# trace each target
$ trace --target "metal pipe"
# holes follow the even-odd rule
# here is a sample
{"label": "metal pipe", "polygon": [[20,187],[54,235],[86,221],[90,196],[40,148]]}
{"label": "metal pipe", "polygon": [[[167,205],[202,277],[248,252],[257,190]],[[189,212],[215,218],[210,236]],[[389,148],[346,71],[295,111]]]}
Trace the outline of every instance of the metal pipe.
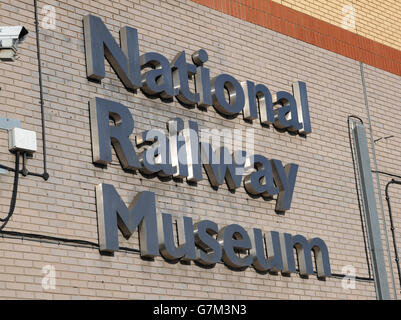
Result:
{"label": "metal pipe", "polygon": [[[352,141],[350,127],[351,121],[349,120],[352,118],[359,120],[359,122],[363,124],[363,120],[359,117],[354,115],[349,115],[347,119],[348,126],[349,146],[350,144],[352,162],[353,166],[354,174],[354,178],[357,196],[358,206],[360,216],[361,224],[362,235],[364,242],[365,252],[368,271],[369,277],[370,278],[372,277],[370,263],[369,259],[370,243],[369,239],[366,242],[366,238],[369,238],[369,235],[365,233],[365,228],[366,222],[364,222],[363,212],[362,210],[361,199],[359,193],[358,182],[358,178],[361,179],[359,173],[356,168],[355,163],[354,153]],[[351,123],[354,124],[354,121]]]}
{"label": "metal pipe", "polygon": [[43,86],[42,75],[41,60],[40,49],[39,28],[38,15],[37,4],[37,0],[34,0],[35,25],[36,35],[37,56],[38,64],[39,82],[39,86],[41,113],[42,136],[43,158],[43,173],[41,176],[46,182],[49,178],[49,175],[47,171],[47,165],[46,142],[45,119],[44,109]]}
{"label": "metal pipe", "polygon": [[396,262],[399,279],[400,286],[401,288],[401,270],[400,266],[398,253],[396,240],[394,222],[393,224],[393,219],[389,194],[389,186],[392,184],[396,184],[401,185],[401,181],[393,179],[387,183],[385,189],[385,197],[387,202],[389,215],[391,231],[392,233],[393,243],[395,254],[395,262]]}
{"label": "metal pipe", "polygon": [[389,300],[390,297],[385,260],[384,255],[380,228],[380,224],[378,216],[376,199],[371,170],[368,143],[364,124],[356,123],[353,129],[354,142],[357,159],[357,163],[360,180],[360,189],[363,201],[364,211],[370,250],[371,254],[377,299],[382,300]]}
{"label": "metal pipe", "polygon": [[[369,132],[372,151],[373,161],[374,165],[374,169],[376,173],[376,187],[379,194],[379,201],[383,223],[386,224],[384,209],[381,193],[380,178],[378,172],[377,174],[378,168],[375,147],[373,136],[371,119],[370,114],[370,110],[369,106],[367,90],[365,78],[364,64],[360,61],[360,69],[363,91],[365,106],[369,127]],[[391,257],[389,239],[386,227],[384,229],[385,240],[388,258],[391,262]],[[393,286],[394,298],[397,299],[397,294],[394,275],[392,264],[390,261],[390,270],[391,278]]]}

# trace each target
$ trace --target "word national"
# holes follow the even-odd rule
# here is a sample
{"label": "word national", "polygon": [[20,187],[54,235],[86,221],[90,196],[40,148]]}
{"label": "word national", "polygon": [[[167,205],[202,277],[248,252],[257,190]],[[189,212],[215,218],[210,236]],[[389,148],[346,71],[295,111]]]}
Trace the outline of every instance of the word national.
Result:
{"label": "word national", "polygon": [[[88,15],[83,18],[84,25],[85,47],[87,66],[87,78],[100,82],[105,76],[105,57],[126,88],[131,91],[141,89],[145,95],[159,97],[165,100],[170,100],[174,97],[185,106],[197,106],[201,108],[206,108],[212,105],[220,113],[227,116],[235,116],[242,112],[245,120],[254,120],[259,118],[262,125],[268,125],[272,124],[279,129],[284,129],[304,135],[311,133],[311,127],[306,87],[305,83],[299,81],[293,85],[293,94],[283,91],[272,94],[266,86],[249,81],[239,82],[232,76],[228,74],[221,74],[211,78],[209,69],[204,65],[208,60],[208,53],[202,49],[192,54],[192,63],[187,63],[185,51],[179,52],[171,62],[166,57],[159,53],[149,52],[140,55],[137,29],[125,27],[120,30],[120,47],[100,18],[92,15]],[[194,80],[195,92],[190,91],[189,79]]]}

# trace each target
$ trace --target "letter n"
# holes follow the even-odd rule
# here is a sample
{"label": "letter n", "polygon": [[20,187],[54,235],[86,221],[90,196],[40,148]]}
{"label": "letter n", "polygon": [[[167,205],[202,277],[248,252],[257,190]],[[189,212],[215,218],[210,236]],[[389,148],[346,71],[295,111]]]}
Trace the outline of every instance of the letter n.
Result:
{"label": "letter n", "polygon": [[126,88],[133,90],[141,87],[141,79],[138,38],[137,30],[129,27],[123,27],[120,31],[121,48],[117,43],[103,22],[100,18],[92,15],[86,15],[83,20],[84,27],[85,47],[87,67],[87,77],[100,82],[105,76],[105,68],[104,57],[106,58]]}
{"label": "letter n", "polygon": [[113,185],[107,184],[100,184],[96,186],[96,197],[99,239],[99,248],[102,253],[111,253],[119,249],[118,233],[117,229],[119,228],[125,238],[129,239],[136,229],[139,229],[141,257],[153,257],[159,255],[157,232],[157,225],[155,201],[155,196],[153,192],[145,191],[137,194],[128,208],[122,200]]}

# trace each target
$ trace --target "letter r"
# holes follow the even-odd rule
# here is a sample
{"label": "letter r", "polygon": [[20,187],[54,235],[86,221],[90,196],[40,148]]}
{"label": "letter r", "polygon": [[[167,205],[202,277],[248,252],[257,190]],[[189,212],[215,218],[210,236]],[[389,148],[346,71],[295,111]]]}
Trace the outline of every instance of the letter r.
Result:
{"label": "letter r", "polygon": [[[111,143],[114,147],[117,155],[121,163],[123,168],[132,170],[142,168],[129,137],[133,130],[134,126],[134,120],[128,108],[119,103],[100,98],[96,98],[90,101],[90,117],[92,141],[93,162],[104,165],[112,162],[112,158]],[[114,121],[115,125],[110,125],[110,119]]]}

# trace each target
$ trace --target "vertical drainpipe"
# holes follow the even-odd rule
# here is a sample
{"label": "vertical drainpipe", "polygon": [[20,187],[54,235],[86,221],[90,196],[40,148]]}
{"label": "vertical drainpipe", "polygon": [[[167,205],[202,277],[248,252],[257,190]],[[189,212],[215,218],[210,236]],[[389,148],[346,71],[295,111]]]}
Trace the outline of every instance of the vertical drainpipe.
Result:
{"label": "vertical drainpipe", "polygon": [[47,164],[46,141],[46,133],[44,105],[43,89],[42,72],[41,60],[40,49],[39,26],[38,15],[38,11],[37,0],[34,0],[34,16],[36,36],[37,56],[38,65],[39,81],[39,89],[40,99],[41,115],[42,137],[43,162],[43,172],[44,173],[40,175],[46,182],[49,178],[49,174],[47,171]]}
{"label": "vertical drainpipe", "polygon": [[[367,141],[364,125],[358,124],[353,128],[354,140],[358,157],[358,167],[361,177],[361,189],[364,200],[364,208],[367,220],[368,233],[370,234],[370,244],[372,251],[372,258],[377,298],[380,299],[390,299],[386,268],[384,261],[384,253],[382,247],[381,236],[373,185]],[[383,203],[381,195],[380,179],[378,173],[376,156],[368,101],[364,69],[364,64],[360,61],[360,69],[365,105],[369,125],[370,141],[372,148],[373,161],[375,166],[377,187],[379,195],[379,201],[384,228],[388,258],[390,265],[390,271],[392,279],[395,300],[397,298],[396,293],[395,281],[392,266],[392,262],[390,250]],[[363,177],[361,169],[365,171]],[[375,251],[381,248],[380,252]]]}
{"label": "vertical drainpipe", "polygon": [[381,238],[380,225],[378,217],[372,174],[371,170],[368,145],[364,125],[359,123],[354,125],[353,130],[354,144],[357,157],[357,163],[360,180],[360,187],[362,196],[369,242],[369,247],[371,251],[371,255],[377,299],[382,300],[388,300],[390,299],[386,268]]}

